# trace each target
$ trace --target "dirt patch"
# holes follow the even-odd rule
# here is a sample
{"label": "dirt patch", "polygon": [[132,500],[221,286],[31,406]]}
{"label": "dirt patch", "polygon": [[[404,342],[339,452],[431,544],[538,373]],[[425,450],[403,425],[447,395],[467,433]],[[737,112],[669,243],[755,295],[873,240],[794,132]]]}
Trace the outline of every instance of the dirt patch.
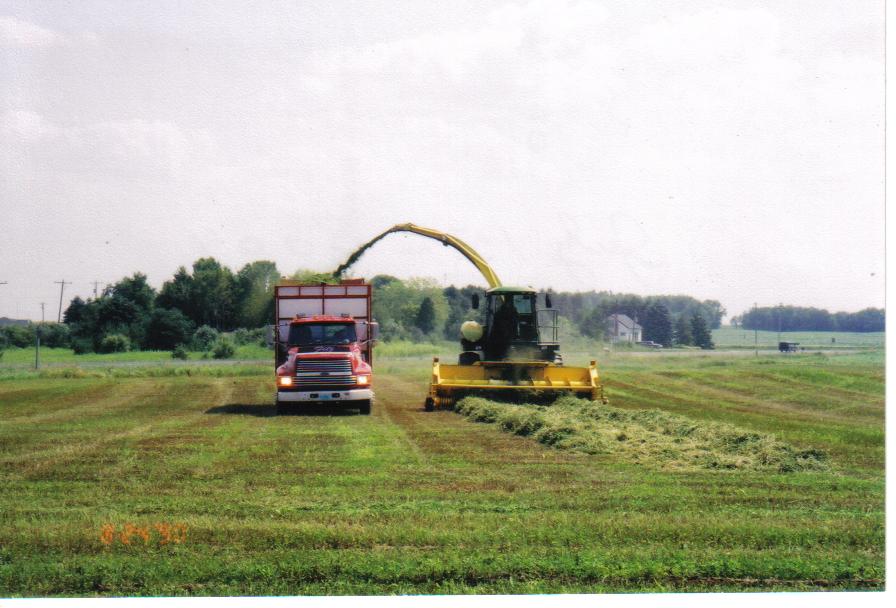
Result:
{"label": "dirt patch", "polygon": [[786,472],[827,470],[827,455],[819,450],[800,450],[765,433],[760,433],[723,423],[700,421],[658,410],[627,410],[571,397],[562,398],[550,406],[505,404],[469,396],[457,404],[457,411],[473,421],[495,424],[506,432],[531,437],[540,443],[560,449],[595,454],[613,454],[621,459],[666,469],[718,469]]}

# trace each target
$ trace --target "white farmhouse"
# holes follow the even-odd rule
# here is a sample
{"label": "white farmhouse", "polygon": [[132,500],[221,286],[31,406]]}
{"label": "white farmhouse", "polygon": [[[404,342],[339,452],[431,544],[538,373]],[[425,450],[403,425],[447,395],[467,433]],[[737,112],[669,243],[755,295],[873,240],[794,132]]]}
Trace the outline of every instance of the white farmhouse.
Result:
{"label": "white farmhouse", "polygon": [[642,328],[640,325],[625,314],[617,313],[609,316],[606,321],[607,327],[607,334],[611,343],[625,342],[634,343],[642,341]]}

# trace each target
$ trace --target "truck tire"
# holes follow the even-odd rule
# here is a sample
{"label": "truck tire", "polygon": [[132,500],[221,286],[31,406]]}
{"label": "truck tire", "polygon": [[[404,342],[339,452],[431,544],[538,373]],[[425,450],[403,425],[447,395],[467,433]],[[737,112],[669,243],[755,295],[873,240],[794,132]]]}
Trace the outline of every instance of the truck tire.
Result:
{"label": "truck tire", "polygon": [[286,404],[282,402],[278,399],[276,399],[275,402],[276,414],[279,416],[283,415],[287,413],[287,409]]}
{"label": "truck tire", "polygon": [[429,397],[425,400],[425,402],[424,407],[425,411],[430,412],[434,411],[434,402],[433,398]]}
{"label": "truck tire", "polygon": [[364,400],[359,402],[359,411],[361,415],[370,415],[372,407],[371,400]]}

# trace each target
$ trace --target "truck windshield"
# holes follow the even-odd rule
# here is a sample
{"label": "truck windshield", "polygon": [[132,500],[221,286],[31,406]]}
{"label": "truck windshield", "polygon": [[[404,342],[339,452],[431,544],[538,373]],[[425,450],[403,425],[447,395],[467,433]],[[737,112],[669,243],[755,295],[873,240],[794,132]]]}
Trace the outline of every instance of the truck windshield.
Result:
{"label": "truck windshield", "polygon": [[290,326],[288,341],[289,346],[328,345],[348,344],[356,340],[355,324],[308,324],[299,324]]}

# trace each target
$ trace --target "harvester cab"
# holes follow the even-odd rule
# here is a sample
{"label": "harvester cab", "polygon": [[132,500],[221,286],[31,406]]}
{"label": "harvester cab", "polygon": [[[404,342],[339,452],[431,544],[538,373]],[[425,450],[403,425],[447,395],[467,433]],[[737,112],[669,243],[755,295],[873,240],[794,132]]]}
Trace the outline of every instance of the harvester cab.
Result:
{"label": "harvester cab", "polygon": [[[486,291],[485,312],[485,326],[480,326],[476,321],[466,321],[461,328],[461,343],[463,350],[459,357],[459,365],[470,365],[482,360],[489,361],[526,360],[560,363],[559,344],[557,340],[557,314],[551,307],[550,295],[545,293],[545,308],[538,308],[538,292],[531,288],[509,287],[496,287]],[[471,305],[475,309],[479,307],[479,298],[475,294]]]}

